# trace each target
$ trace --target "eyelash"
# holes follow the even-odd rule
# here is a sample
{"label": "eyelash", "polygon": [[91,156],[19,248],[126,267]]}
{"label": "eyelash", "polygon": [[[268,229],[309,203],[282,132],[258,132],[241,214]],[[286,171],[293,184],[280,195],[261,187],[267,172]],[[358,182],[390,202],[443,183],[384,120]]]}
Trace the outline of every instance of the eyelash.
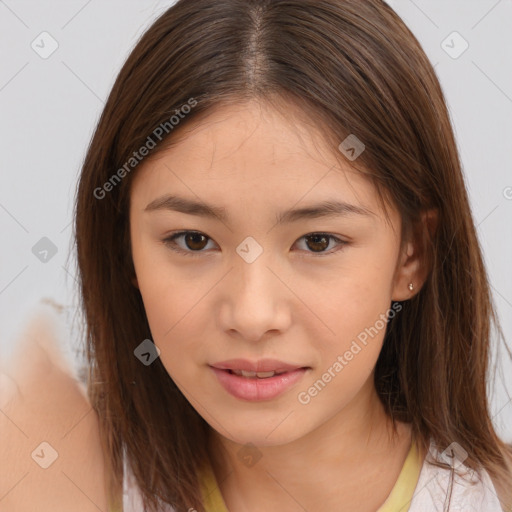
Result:
{"label": "eyelash", "polygon": [[[175,240],[180,237],[189,234],[196,234],[205,236],[208,240],[213,240],[203,233],[198,231],[186,230],[177,232],[162,240],[162,243],[175,252],[188,256],[194,257],[198,256],[202,253],[207,252],[204,250],[195,251],[189,250],[185,250],[177,246]],[[316,257],[320,257],[332,254],[342,249],[342,248],[349,243],[329,233],[319,232],[313,232],[302,236],[297,240],[300,240],[312,235],[320,236],[324,236],[338,243],[338,248],[332,249],[329,251],[316,253],[312,251],[305,251]]]}

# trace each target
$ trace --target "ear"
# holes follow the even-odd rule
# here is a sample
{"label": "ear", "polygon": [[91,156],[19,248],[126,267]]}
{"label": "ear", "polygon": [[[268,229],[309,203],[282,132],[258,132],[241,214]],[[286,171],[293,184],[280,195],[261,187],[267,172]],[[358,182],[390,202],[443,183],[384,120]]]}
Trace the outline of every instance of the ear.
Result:
{"label": "ear", "polygon": [[[438,214],[437,208],[421,212],[421,221],[414,231],[413,235],[404,246],[404,248],[400,255],[395,274],[392,293],[392,301],[402,301],[409,300],[420,291],[430,271],[425,254],[424,240],[426,239],[425,230],[428,230],[430,238],[433,238],[437,228]],[[413,290],[408,289],[411,282],[413,285]]]}

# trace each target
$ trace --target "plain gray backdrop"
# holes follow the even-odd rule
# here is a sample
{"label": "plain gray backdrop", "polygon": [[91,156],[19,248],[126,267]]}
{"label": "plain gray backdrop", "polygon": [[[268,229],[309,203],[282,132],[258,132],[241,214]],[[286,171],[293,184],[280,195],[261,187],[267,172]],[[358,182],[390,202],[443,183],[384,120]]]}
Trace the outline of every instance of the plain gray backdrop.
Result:
{"label": "plain gray backdrop", "polygon": [[[139,37],[155,18],[174,2],[168,1],[114,0],[0,0],[0,231],[2,238],[0,257],[0,352],[4,358],[11,353],[17,337],[37,304],[46,298],[62,305],[69,323],[68,352],[73,355],[79,342],[72,324],[77,306],[74,255],[72,251],[72,210],[79,169],[94,128],[116,75]],[[435,68],[446,96],[462,160],[473,212],[498,312],[508,344],[512,346],[512,170],[512,0],[394,0],[389,2],[420,41]],[[512,364],[502,346],[498,362],[501,373],[491,391],[493,419],[502,437],[512,442]]]}

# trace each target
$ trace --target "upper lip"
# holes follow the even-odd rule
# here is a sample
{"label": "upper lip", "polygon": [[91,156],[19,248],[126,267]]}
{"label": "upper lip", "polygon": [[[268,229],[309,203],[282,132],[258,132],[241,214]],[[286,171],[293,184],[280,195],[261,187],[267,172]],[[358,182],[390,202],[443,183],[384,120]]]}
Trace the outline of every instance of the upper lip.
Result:
{"label": "upper lip", "polygon": [[232,359],[211,364],[210,366],[220,369],[227,370],[240,370],[256,372],[267,372],[271,371],[280,372],[290,371],[306,367],[299,364],[287,363],[279,360],[266,358],[268,359],[262,359],[255,361],[251,361],[244,359]]}

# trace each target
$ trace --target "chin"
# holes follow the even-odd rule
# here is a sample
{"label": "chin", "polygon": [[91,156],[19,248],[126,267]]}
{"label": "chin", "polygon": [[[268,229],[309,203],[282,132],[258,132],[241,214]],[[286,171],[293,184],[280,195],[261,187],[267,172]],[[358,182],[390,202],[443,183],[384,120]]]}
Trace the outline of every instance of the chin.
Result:
{"label": "chin", "polygon": [[[211,425],[218,433],[230,441],[242,445],[246,445],[250,444],[260,447],[267,447],[284,445],[293,442],[307,434],[309,432],[303,423],[300,431],[297,427],[297,419],[288,423],[287,419],[283,422],[288,413],[283,414],[272,414],[272,420],[260,418],[259,421],[253,418],[249,419],[242,419],[230,422],[227,428],[229,432],[218,430]],[[290,414],[291,419],[294,414]]]}

